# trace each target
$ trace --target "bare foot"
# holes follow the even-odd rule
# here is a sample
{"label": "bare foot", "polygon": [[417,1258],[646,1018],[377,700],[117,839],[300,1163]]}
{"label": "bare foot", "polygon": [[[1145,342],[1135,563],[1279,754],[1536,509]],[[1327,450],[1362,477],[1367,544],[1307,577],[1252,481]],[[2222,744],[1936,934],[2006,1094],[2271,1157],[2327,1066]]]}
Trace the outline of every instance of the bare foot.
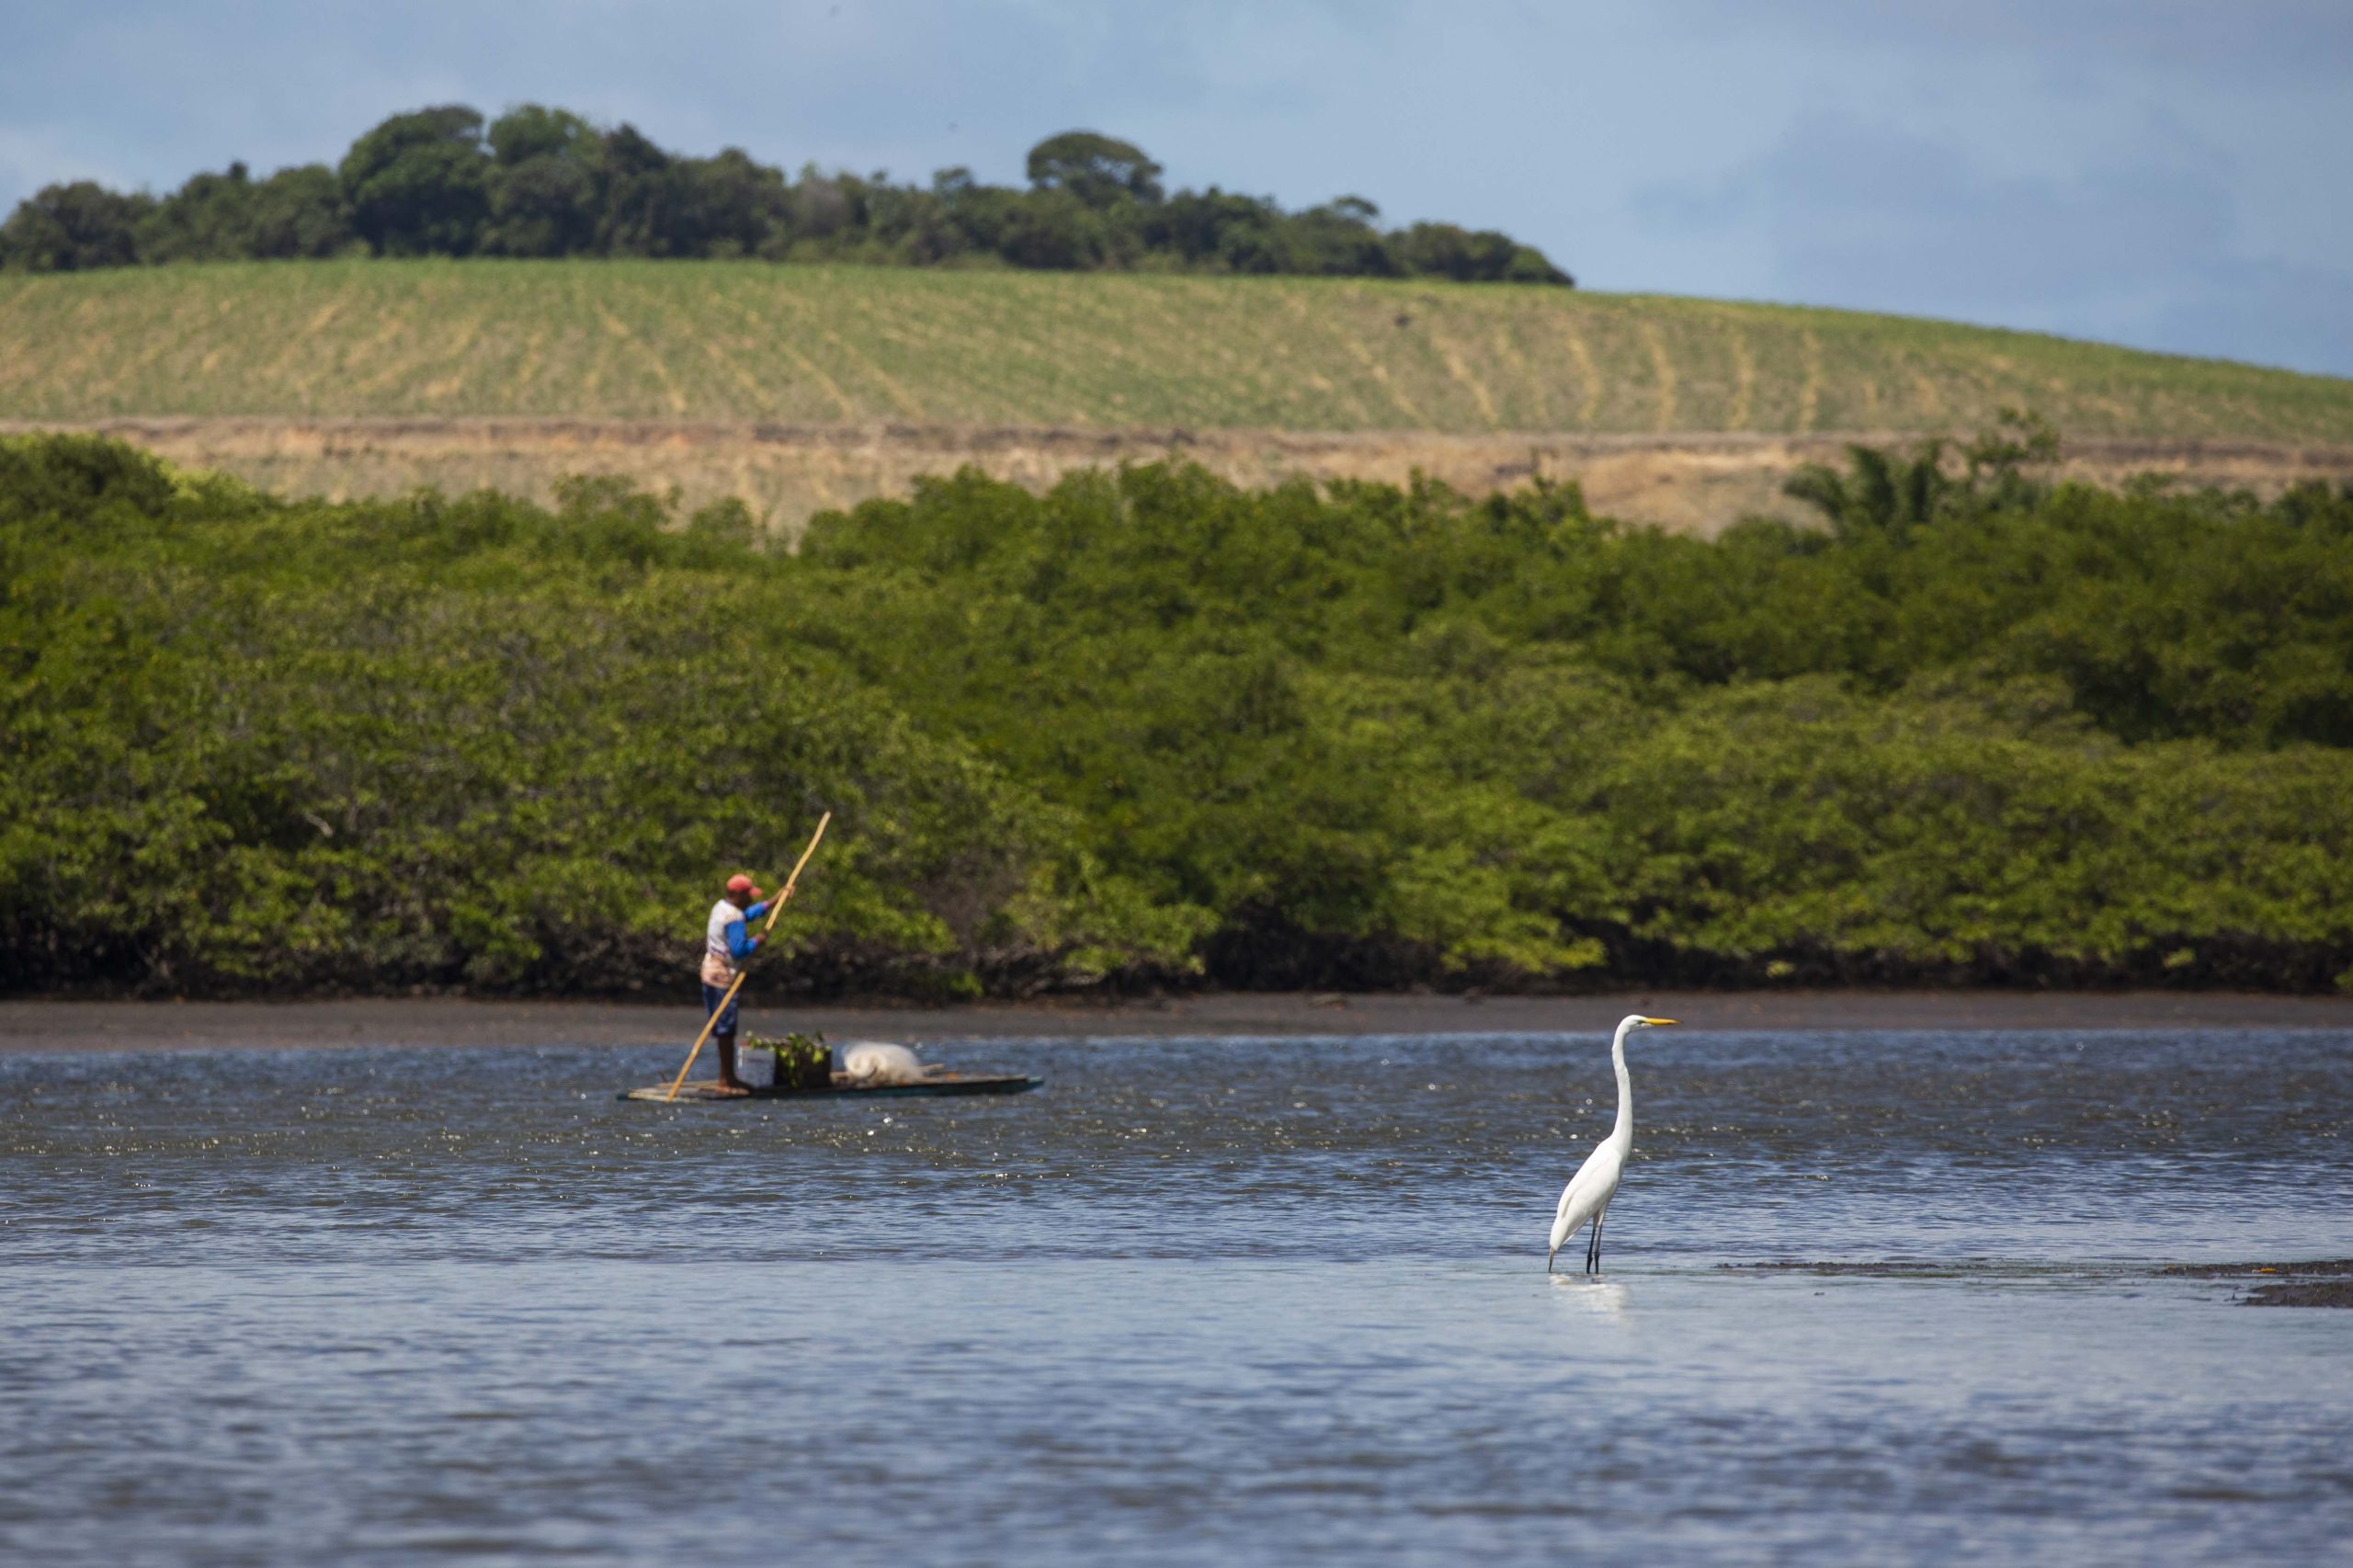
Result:
{"label": "bare foot", "polygon": [[750,1087],[743,1083],[722,1080],[710,1085],[712,1092],[726,1097],[748,1097],[751,1093]]}

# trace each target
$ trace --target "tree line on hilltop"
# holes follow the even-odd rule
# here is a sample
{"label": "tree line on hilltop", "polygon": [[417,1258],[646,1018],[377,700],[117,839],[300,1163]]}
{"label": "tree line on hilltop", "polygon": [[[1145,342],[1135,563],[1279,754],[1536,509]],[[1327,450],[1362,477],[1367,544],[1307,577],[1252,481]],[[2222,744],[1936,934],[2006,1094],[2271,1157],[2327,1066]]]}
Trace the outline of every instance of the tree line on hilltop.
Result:
{"label": "tree line on hilltop", "polygon": [[392,116],[359,137],[335,168],[313,163],[256,178],[243,163],[196,176],[166,196],[114,191],[90,180],[50,185],[21,202],[0,228],[0,268],[45,272],[189,261],[362,256],[613,256],[826,261],[915,266],[997,265],[1056,270],[1143,269],[1573,284],[1539,251],[1499,233],[1430,222],[1384,231],[1374,204],[1352,195],[1294,212],[1268,199],[1211,188],[1166,192],[1160,165],[1130,142],[1082,131],[1043,140],[1027,155],[1027,189],[983,184],[962,167],[939,170],[927,186],[806,166],[794,177],[733,147],[704,159],[668,153],[628,124],[603,129],[567,110],[526,104],[488,121],[474,108],[450,105]]}
{"label": "tree line on hilltop", "polygon": [[969,472],[813,521],[797,550],[776,548],[733,501],[686,518],[615,480],[570,481],[553,509],[493,492],[344,503],[279,500],[90,436],[0,438],[0,991],[687,993],[714,880],[788,864],[821,810],[836,822],[759,983],[806,994],[999,995],[1088,986],[1481,987],[1876,982],[2353,987],[2353,489],[2306,486],[2281,498],[2053,484],[2032,430],[1976,441],[1953,459],[1870,450],[1800,479],[1832,527],[1753,521],[1705,540],[1595,517],[1570,485],[1471,500],[1433,484],[1236,487],[1185,464],[1073,474],[1042,496]]}

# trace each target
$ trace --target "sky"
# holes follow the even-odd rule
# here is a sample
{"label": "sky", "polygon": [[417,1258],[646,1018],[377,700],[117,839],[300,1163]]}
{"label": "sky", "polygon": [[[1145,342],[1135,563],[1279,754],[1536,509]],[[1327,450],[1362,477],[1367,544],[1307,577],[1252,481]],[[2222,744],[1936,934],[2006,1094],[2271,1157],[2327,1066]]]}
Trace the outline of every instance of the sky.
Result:
{"label": "sky", "polygon": [[1220,185],[1304,206],[1347,192],[1373,199],[1390,223],[1430,217],[1511,232],[1597,290],[1778,301],[1924,314],[2353,377],[2353,0],[1639,0],[1619,5],[1510,0],[0,0],[0,208],[56,179],[169,189],[197,169],[335,161],[356,135],[388,114],[436,103],[562,105],[693,154],[736,144],[764,161],[918,177],[958,164],[994,182],[1018,183],[1027,147],[1060,130],[1094,129],[1136,142],[1165,166],[1170,187]]}

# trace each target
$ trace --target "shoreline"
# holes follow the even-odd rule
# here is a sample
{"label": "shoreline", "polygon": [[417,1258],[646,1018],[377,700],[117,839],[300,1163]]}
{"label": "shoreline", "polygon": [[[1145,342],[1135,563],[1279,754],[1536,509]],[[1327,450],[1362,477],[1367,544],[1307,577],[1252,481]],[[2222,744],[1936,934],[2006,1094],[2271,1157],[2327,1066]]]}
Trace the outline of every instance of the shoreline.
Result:
{"label": "shoreline", "polygon": [[[1661,989],[1597,995],[1468,997],[1456,995],[1230,993],[1148,1000],[1054,1000],[954,1006],[801,1005],[746,999],[747,1030],[822,1032],[835,1041],[869,1038],[920,1044],[962,1040],[1232,1037],[1606,1033],[1625,1012],[1643,1011],[1717,1032],[1824,1032],[1913,1029],[2353,1028],[2353,997],[2225,993],[1871,991],[1694,992]],[[284,1002],[0,1001],[0,1054],[158,1050],[684,1045],[701,1022],[694,1004],[477,1000],[435,997]]]}

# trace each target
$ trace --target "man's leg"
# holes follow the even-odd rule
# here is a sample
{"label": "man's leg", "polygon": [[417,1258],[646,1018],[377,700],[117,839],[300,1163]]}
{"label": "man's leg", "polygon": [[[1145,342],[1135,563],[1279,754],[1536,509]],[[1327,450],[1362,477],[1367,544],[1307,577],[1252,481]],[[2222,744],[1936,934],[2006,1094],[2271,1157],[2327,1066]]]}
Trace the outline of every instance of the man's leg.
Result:
{"label": "man's leg", "polygon": [[730,998],[717,1021],[715,1034],[718,1045],[720,1066],[720,1084],[724,1088],[742,1090],[748,1089],[737,1074],[738,999]]}
{"label": "man's leg", "polygon": [[727,988],[706,983],[702,987],[704,1004],[717,1050],[719,1064],[718,1083],[723,1088],[747,1089],[737,1075],[736,1054],[738,1004],[727,996]]}

